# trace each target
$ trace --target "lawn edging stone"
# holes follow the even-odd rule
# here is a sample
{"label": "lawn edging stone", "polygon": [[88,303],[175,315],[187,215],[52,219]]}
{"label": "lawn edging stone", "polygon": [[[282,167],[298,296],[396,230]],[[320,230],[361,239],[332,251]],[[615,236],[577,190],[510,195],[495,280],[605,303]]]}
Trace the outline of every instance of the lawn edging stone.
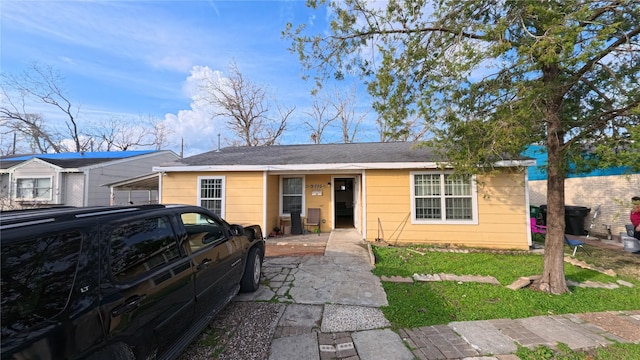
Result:
{"label": "lawn edging stone", "polygon": [[582,268],[592,270],[608,275],[612,277],[616,277],[617,273],[614,271],[610,269],[606,269],[599,267],[593,266],[581,260],[576,259],[568,256],[564,256],[564,261],[572,265]]}
{"label": "lawn edging stone", "polygon": [[501,285],[497,279],[491,276],[467,275],[460,275],[440,273],[441,274],[416,274],[412,277],[390,276],[392,277],[382,276],[380,281],[400,283],[413,283],[414,280],[420,282],[438,282],[442,281],[469,282],[485,283],[497,285]]}
{"label": "lawn edging stone", "polygon": [[[441,274],[416,274],[411,277],[393,276],[389,277],[385,276],[380,277],[381,281],[385,282],[402,283],[413,283],[414,281],[421,282],[432,282],[451,281],[461,283],[468,282],[485,283],[497,285],[501,285],[499,281],[493,277],[489,276],[469,275],[460,275],[440,273]],[[635,284],[622,280],[617,280],[616,283],[606,283],[594,281],[586,281],[582,283],[576,282],[572,280],[567,280],[567,285],[572,287],[591,288],[618,289],[620,285],[632,288]],[[512,283],[506,286],[509,289],[516,290],[528,287],[536,280],[540,279],[542,275],[533,275],[521,277]]]}

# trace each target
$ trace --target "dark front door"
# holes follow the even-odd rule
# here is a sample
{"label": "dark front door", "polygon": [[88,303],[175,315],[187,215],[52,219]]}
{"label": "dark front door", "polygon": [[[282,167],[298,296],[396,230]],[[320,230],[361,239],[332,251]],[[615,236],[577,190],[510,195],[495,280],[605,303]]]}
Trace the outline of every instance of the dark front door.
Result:
{"label": "dark front door", "polygon": [[333,187],[334,193],[334,202],[335,224],[336,228],[354,228],[354,178],[335,178]]}

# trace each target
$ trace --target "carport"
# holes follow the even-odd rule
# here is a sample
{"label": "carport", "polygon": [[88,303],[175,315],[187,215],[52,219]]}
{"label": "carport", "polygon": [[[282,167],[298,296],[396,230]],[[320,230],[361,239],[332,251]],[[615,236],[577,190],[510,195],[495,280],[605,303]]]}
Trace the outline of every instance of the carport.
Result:
{"label": "carport", "polygon": [[131,197],[131,191],[148,191],[148,204],[155,204],[159,202],[159,181],[160,173],[151,173],[112,183],[105,184],[101,185],[110,187],[110,205],[114,205],[115,196],[117,192],[128,192],[128,203],[133,204]]}

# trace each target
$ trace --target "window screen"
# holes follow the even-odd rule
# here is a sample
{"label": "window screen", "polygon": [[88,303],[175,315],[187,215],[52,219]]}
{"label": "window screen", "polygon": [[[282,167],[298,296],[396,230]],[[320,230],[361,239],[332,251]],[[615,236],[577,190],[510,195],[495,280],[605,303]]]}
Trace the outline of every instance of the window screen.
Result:
{"label": "window screen", "polygon": [[303,186],[303,177],[292,177],[288,178],[282,178],[282,214],[289,214],[293,212],[302,212]]}
{"label": "window screen", "polygon": [[222,208],[224,187],[222,178],[201,178],[199,182],[200,206],[204,207],[210,210],[220,216],[225,216],[222,212]]}
{"label": "window screen", "polygon": [[440,174],[413,174],[414,198],[414,212],[416,220],[473,220],[473,194],[472,177],[468,175]]}
{"label": "window screen", "polygon": [[16,198],[23,199],[37,199],[50,200],[51,198],[52,181],[51,178],[25,178],[21,179],[16,179]]}

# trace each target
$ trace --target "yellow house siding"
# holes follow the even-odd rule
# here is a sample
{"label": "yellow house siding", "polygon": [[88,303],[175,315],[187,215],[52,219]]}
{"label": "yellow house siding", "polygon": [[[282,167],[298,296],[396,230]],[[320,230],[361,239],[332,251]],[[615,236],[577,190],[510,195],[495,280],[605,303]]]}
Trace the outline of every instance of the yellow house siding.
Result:
{"label": "yellow house siding", "polygon": [[225,202],[224,217],[229,223],[248,224],[262,224],[263,218],[263,172],[257,172],[219,173],[215,172],[196,172],[192,173],[169,173],[163,179],[162,203],[169,204],[185,204],[198,205],[198,176],[221,176],[225,178],[225,186],[224,193]]}
{"label": "yellow house siding", "polygon": [[262,224],[264,207],[263,202],[264,202],[263,191],[264,181],[262,172],[235,172],[226,174],[226,191],[225,195],[226,219],[227,221],[245,225],[252,224]]}
{"label": "yellow house siding", "polygon": [[197,189],[198,191],[197,180],[197,176],[209,176],[209,173],[167,173],[167,175],[162,177],[162,194],[161,203],[166,204],[182,204],[197,205]]}
{"label": "yellow house siding", "polygon": [[417,243],[441,245],[449,244],[459,246],[512,249],[528,249],[528,232],[526,214],[526,199],[524,187],[524,176],[522,172],[512,173],[508,171],[488,176],[478,176],[477,196],[478,210],[478,224],[412,224],[411,213],[412,202],[410,170],[367,170],[367,241],[374,241],[378,234],[386,241],[393,244],[413,244]]}
{"label": "yellow house siding", "polygon": [[268,175],[267,178],[267,195],[266,193],[267,203],[266,209],[267,215],[267,227],[264,231],[266,237],[270,234],[274,227],[280,227],[279,202],[279,176],[275,175]]}
{"label": "yellow house siding", "polygon": [[[304,192],[305,196],[305,209],[303,210],[306,214],[308,208],[320,208],[320,217],[325,220],[325,223],[321,224],[321,232],[329,232],[333,227],[333,212],[331,208],[331,195],[333,190],[331,186],[327,185],[331,182],[331,175],[327,174],[314,174],[305,176],[305,183],[306,187]],[[312,195],[314,191],[321,191],[323,195]]]}

